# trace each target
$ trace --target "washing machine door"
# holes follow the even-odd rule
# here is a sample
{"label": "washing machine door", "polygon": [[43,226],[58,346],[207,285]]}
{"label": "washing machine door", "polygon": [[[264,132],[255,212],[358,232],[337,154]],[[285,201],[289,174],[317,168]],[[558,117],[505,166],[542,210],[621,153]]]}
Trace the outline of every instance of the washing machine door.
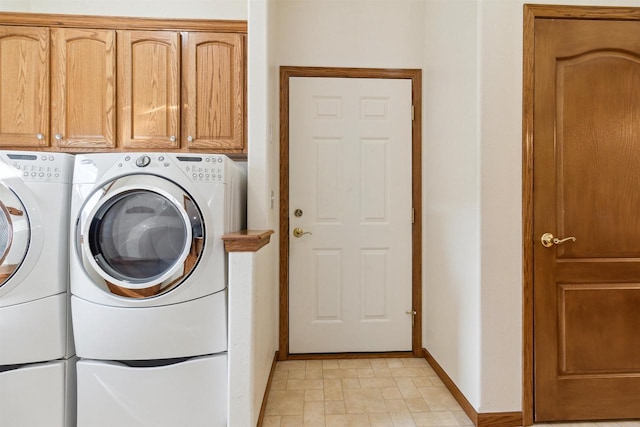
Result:
{"label": "washing machine door", "polygon": [[31,233],[29,220],[26,209],[18,196],[6,185],[0,182],[0,288],[18,271],[28,252]]}
{"label": "washing machine door", "polygon": [[151,175],[130,175],[111,181],[93,193],[83,208],[78,224],[80,253],[86,270],[97,273],[104,281],[104,290],[120,296],[131,298],[147,298],[163,294],[180,285],[196,266],[203,252],[204,225],[201,213],[192,196],[176,183],[160,177]]}

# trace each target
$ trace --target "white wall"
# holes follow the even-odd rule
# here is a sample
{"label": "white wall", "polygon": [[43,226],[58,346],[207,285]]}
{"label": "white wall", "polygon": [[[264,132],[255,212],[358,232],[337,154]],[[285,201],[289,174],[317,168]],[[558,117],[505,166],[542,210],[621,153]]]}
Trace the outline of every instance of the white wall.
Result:
{"label": "white wall", "polygon": [[440,0],[426,2],[425,18],[424,85],[423,185],[424,211],[423,242],[424,251],[423,262],[423,345],[435,358],[475,408],[480,404],[480,237],[479,233],[480,215],[479,177],[480,169],[479,106],[478,99],[479,85],[478,6],[475,0]]}
{"label": "white wall", "polygon": [[277,40],[279,64],[291,66],[312,66],[421,68],[423,63],[423,34],[424,0],[278,0],[279,21]]}
{"label": "white wall", "polygon": [[77,14],[115,16],[128,16],[170,18],[230,19],[247,20],[247,0],[108,0],[7,0],[0,0],[0,11],[64,14]]}
{"label": "white wall", "polygon": [[522,1],[487,1],[483,0],[479,2],[480,14],[479,42],[480,48],[479,74],[481,89],[479,95],[480,108],[481,170],[481,348],[481,400],[476,408],[480,413],[522,410],[522,244],[521,171],[522,27]]}
{"label": "white wall", "polygon": [[277,249],[277,244],[271,244],[256,252],[235,252],[229,254],[229,337],[230,343],[228,351],[229,359],[229,426],[256,426],[277,344],[277,298],[262,274],[268,270]]}
{"label": "white wall", "polygon": [[28,0],[0,0],[0,11],[7,12],[24,12],[29,11],[30,5]]}
{"label": "white wall", "polygon": [[271,229],[277,232],[271,238],[271,243],[256,254],[253,266],[253,283],[252,320],[248,326],[252,328],[252,361],[250,382],[252,390],[251,407],[246,409],[253,417],[250,424],[241,423],[237,425],[255,425],[257,420],[275,353],[278,348],[279,308],[278,208],[279,159],[277,125],[272,126],[277,120],[278,103],[277,90],[278,75],[275,64],[276,48],[275,38],[277,23],[275,0],[249,0],[248,59],[248,137],[249,150],[248,163],[249,168],[248,185],[248,229]]}

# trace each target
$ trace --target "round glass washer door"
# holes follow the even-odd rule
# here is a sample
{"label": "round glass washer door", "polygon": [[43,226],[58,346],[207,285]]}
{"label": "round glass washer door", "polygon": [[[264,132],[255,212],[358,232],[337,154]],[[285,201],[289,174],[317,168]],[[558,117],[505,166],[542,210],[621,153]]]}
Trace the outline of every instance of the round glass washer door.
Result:
{"label": "round glass washer door", "polygon": [[0,287],[4,285],[18,270],[22,264],[28,252],[31,235],[29,219],[25,208],[21,201],[13,191],[4,184],[0,182]]}
{"label": "round glass washer door", "polygon": [[190,195],[179,186],[162,178],[149,176],[138,176],[139,184],[134,184],[131,179],[123,178],[106,186],[99,192],[91,210],[82,228],[82,254],[86,261],[85,268],[91,268],[105,280],[108,290],[116,295],[133,298],[146,298],[164,293],[179,285],[191,272],[200,258],[203,248],[204,229],[201,215]]}

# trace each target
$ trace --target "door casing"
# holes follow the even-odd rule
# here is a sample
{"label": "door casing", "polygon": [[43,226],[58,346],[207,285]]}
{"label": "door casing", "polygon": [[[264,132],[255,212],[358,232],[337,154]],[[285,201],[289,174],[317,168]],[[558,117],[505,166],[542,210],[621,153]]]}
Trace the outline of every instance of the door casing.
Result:
{"label": "door casing", "polygon": [[414,210],[414,220],[412,230],[412,308],[415,312],[412,336],[412,356],[422,357],[422,183],[422,163],[421,152],[422,134],[421,130],[422,100],[422,69],[375,69],[353,68],[301,67],[281,66],[280,72],[280,230],[279,252],[280,256],[279,329],[279,360],[286,360],[298,358],[316,358],[343,357],[343,354],[289,355],[289,186],[289,78],[294,77],[372,78],[383,79],[410,79],[412,83],[412,98],[414,111],[412,125],[412,202]]}
{"label": "door casing", "polygon": [[533,155],[534,133],[534,66],[535,62],[534,39],[536,19],[550,18],[555,19],[623,20],[640,20],[640,8],[622,7],[574,6],[536,5],[525,4],[523,18],[523,92],[522,175],[523,259],[523,395],[522,399],[523,423],[526,427],[534,423],[534,293],[533,249],[534,245],[533,222],[533,182],[534,170]]}

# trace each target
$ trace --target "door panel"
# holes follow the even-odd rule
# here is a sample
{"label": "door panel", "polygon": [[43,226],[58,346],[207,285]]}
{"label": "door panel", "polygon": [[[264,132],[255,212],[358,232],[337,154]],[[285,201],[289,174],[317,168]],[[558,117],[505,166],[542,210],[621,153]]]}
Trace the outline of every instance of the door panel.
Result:
{"label": "door panel", "polygon": [[244,108],[245,90],[243,61],[245,56],[244,49],[244,36],[237,34],[186,32],[182,34],[183,90],[182,94],[183,138],[183,146],[192,149],[207,149],[239,151],[244,150]]}
{"label": "door panel", "polygon": [[52,54],[52,74],[51,95],[52,99],[51,132],[56,146],[62,148],[106,148],[115,147],[116,77],[115,31],[62,28],[53,28],[51,34],[53,43]]}
{"label": "door panel", "polygon": [[[633,119],[640,117],[640,104],[637,100],[640,95],[640,57],[610,49],[595,52],[590,52],[567,59],[560,58],[557,62],[558,83],[557,98],[558,116],[557,147],[559,179],[557,186],[559,191],[565,188],[573,190],[559,193],[560,232],[564,235],[580,234],[580,244],[564,246],[561,257],[571,258],[620,257],[638,257],[640,253],[640,217],[637,212],[640,201],[640,192],[618,190],[627,189],[637,184],[640,153],[635,135],[640,135],[640,121]],[[594,215],[584,215],[591,211]]]}
{"label": "door panel", "polygon": [[357,352],[374,351],[410,351],[412,343],[411,288],[412,284],[411,163],[411,80],[396,79],[290,78],[290,161],[289,214],[291,230],[299,228],[308,235],[290,236],[289,288],[290,300],[290,352],[297,353]]}
{"label": "door panel", "polygon": [[118,61],[118,126],[121,145],[125,148],[135,148],[146,149],[150,148],[175,149],[179,148],[180,99],[180,64],[179,33],[170,31],[117,31],[118,45],[117,53]]}
{"label": "door panel", "polygon": [[[539,20],[535,23],[534,164],[534,313],[535,421],[640,418],[640,288],[640,193],[633,190],[640,180],[640,147],[637,143],[640,123],[640,23],[620,21]],[[573,237],[577,239],[545,247],[539,238],[545,233],[552,233],[558,238]]]}
{"label": "door panel", "polygon": [[0,30],[0,64],[12,64],[0,67],[0,145],[9,146],[19,146],[39,148],[48,146],[49,122],[49,28],[2,26]]}
{"label": "door panel", "polygon": [[618,331],[619,335],[633,337],[640,326],[640,284],[634,282],[628,284],[572,284],[560,285],[559,294],[559,309],[562,314],[560,318],[560,349],[561,361],[560,370],[561,374],[611,374],[640,370],[640,346],[622,339],[611,330]]}

